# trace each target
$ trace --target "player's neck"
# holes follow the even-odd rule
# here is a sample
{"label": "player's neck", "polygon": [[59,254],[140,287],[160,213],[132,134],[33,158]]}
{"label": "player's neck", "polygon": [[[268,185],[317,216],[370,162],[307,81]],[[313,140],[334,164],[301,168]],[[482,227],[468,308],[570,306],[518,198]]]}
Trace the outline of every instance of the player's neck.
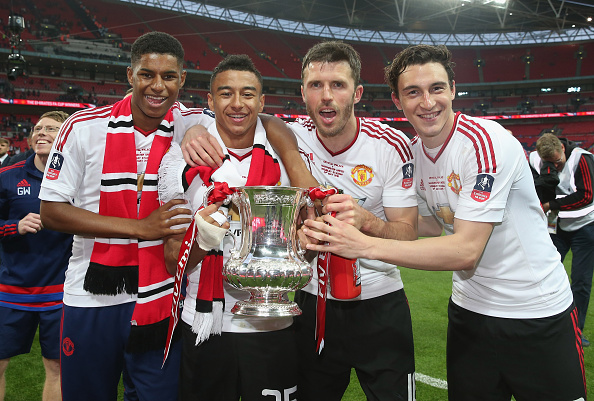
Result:
{"label": "player's neck", "polygon": [[329,136],[325,136],[320,133],[319,137],[326,148],[333,153],[337,153],[343,150],[353,143],[357,135],[358,131],[358,126],[356,117],[353,115],[347,122],[343,129],[338,133],[334,135]]}

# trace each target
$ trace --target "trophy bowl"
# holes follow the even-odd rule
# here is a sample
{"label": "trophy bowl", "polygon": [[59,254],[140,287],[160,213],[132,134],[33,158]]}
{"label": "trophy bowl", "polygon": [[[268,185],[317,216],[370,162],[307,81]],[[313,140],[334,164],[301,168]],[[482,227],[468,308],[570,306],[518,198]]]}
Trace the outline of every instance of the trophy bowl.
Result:
{"label": "trophy bowl", "polygon": [[300,209],[310,201],[306,189],[293,187],[271,186],[253,186],[249,187],[235,187],[232,202],[238,207],[242,230],[240,244],[235,246],[223,268],[223,277],[232,287],[250,292],[250,298],[245,301],[238,301],[232,309],[232,313],[247,316],[270,317],[295,316],[301,314],[299,307],[287,298],[286,293],[300,289],[310,282],[312,275],[312,269],[309,263],[303,259],[305,251],[300,249],[296,226]]}

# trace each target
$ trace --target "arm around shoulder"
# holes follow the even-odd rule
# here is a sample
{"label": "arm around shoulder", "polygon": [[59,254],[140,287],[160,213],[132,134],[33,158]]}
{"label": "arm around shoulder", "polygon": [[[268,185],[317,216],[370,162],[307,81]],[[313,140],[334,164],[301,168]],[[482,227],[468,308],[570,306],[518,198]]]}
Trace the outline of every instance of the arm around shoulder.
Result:
{"label": "arm around shoulder", "polygon": [[300,154],[297,140],[292,130],[288,127],[284,121],[277,117],[264,114],[260,114],[261,121],[266,131],[268,140],[281,159],[289,177],[291,185],[306,188],[318,186],[319,184],[311,174],[302,158]]}

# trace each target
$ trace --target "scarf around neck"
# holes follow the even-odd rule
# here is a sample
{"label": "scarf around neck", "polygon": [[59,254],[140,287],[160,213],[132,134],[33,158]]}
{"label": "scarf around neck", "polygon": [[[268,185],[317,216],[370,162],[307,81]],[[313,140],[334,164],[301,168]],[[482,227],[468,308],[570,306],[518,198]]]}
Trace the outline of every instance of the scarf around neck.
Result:
{"label": "scarf around neck", "polygon": [[[131,322],[132,326],[127,349],[132,352],[139,352],[162,347],[167,331],[173,284],[173,278],[166,272],[162,240],[145,241],[134,238],[95,238],[93,249],[83,288],[92,294],[107,295],[115,295],[125,293],[138,295]],[[143,180],[138,177],[136,152],[135,131],[131,108],[131,96],[113,105],[108,124],[100,191],[99,215],[133,219],[142,219],[148,216],[159,207],[157,192],[157,175],[161,159],[170,145],[173,134],[173,112],[169,110],[155,132],[148,158]],[[138,207],[138,195],[140,191],[140,204]]]}
{"label": "scarf around neck", "polygon": [[[222,200],[233,191],[224,190],[228,187],[250,186],[263,185],[268,186],[277,184],[281,177],[280,166],[272,149],[266,140],[266,133],[259,119],[258,120],[253,145],[249,172],[246,181],[230,160],[229,152],[220,138],[214,122],[207,131],[218,139],[225,155],[223,163],[217,170],[206,166],[190,167],[171,151],[164,158],[159,174],[159,189],[171,193],[178,192],[178,197],[196,185],[214,185],[214,190],[208,200],[208,204]],[[222,319],[224,308],[223,275],[222,277],[223,259],[222,250],[218,247],[209,251],[201,263],[198,291],[196,295],[196,311],[191,330],[197,334],[196,344],[200,344],[214,334],[220,334],[222,330]],[[193,220],[187,231],[178,258],[175,287],[179,288],[185,270],[187,258],[196,237],[195,224]],[[171,315],[169,336],[170,338],[179,317]],[[174,295],[172,314],[176,314],[179,297]],[[202,203],[202,199],[189,199],[194,204]],[[174,195],[169,195],[161,198],[166,199]],[[197,191],[199,195],[204,191]],[[175,294],[182,292],[175,290]]]}

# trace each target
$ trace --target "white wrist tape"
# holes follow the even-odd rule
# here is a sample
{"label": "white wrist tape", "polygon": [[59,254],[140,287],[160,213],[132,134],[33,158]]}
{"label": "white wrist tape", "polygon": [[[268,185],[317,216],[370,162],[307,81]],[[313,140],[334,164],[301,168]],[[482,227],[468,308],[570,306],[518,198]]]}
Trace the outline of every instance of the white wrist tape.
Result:
{"label": "white wrist tape", "polygon": [[218,211],[216,212],[211,214],[208,216],[214,219],[221,227],[227,220],[227,218],[223,213],[219,213]]}
{"label": "white wrist tape", "polygon": [[198,233],[196,239],[196,241],[200,248],[206,251],[210,251],[214,248],[218,248],[223,238],[228,230],[227,228],[218,227],[215,225],[207,223],[197,212],[194,217],[197,228]]}

